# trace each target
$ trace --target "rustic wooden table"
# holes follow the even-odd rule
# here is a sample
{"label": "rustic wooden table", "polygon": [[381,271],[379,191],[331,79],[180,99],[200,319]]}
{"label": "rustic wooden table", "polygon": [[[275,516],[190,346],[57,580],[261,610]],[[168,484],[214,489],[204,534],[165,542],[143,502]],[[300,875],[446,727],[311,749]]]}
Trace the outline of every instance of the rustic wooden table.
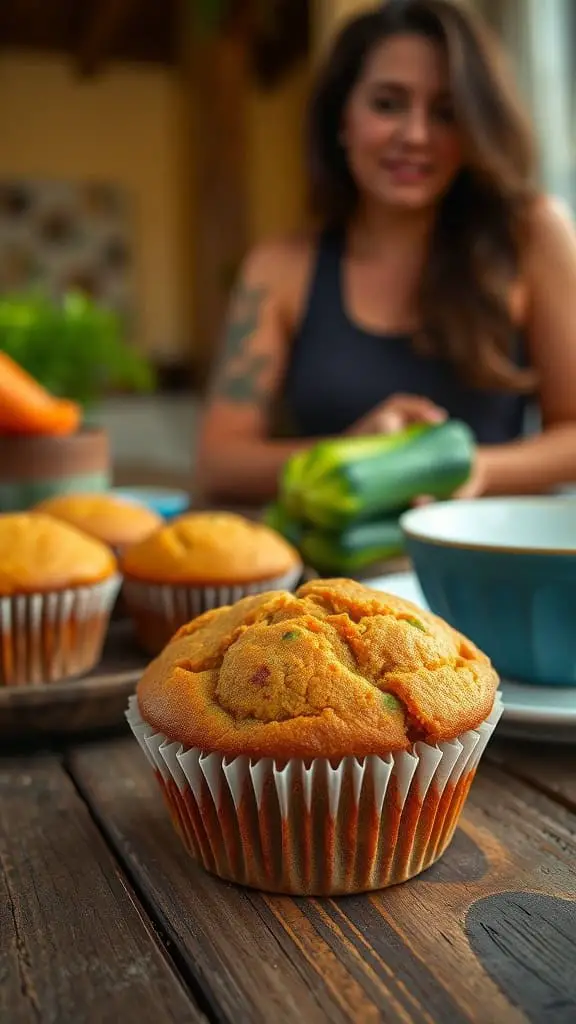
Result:
{"label": "rustic wooden table", "polygon": [[[576,749],[493,741],[479,771],[453,844],[441,862],[420,878],[379,894],[335,900],[274,898],[220,882],[195,866],[180,844],[140,749],[132,737],[124,733],[87,742],[42,739],[44,752],[25,752],[22,745],[0,759],[0,1024],[116,1024],[215,1021],[231,1024],[370,1024],[381,1021],[402,1024],[517,1024],[521,1022],[572,1024],[576,1021]],[[111,676],[130,667],[118,655],[109,665]]]}
{"label": "rustic wooden table", "polygon": [[0,760],[0,1019],[4,1024],[200,1021],[318,1024],[322,1022],[422,1022],[443,1024],[576,1021],[576,756],[573,750],[523,748],[495,741],[477,777],[458,832],[444,860],[419,879],[380,894],[335,900],[272,898],[223,883],[197,868],[182,848],[135,741],[125,735],[41,755],[23,754]]}

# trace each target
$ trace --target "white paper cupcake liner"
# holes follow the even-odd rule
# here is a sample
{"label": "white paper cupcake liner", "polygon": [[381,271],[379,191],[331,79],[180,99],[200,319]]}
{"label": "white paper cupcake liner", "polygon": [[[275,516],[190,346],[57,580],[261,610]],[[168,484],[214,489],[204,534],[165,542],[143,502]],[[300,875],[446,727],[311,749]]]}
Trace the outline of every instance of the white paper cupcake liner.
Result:
{"label": "white paper cupcake liner", "polygon": [[22,594],[0,598],[0,686],[22,686],[56,682],[88,672],[96,664],[100,657],[112,608],[121,583],[119,575],[96,584],[49,593]]}
{"label": "white paper cupcake liner", "polygon": [[122,594],[134,622],[140,642],[150,653],[158,653],[174,635],[179,628],[205,612],[220,607],[233,604],[244,597],[275,590],[292,590],[298,582],[302,574],[302,564],[282,576],[247,584],[196,587],[146,583],[127,578],[124,579]]}
{"label": "white paper cupcake liner", "polygon": [[152,729],[141,718],[136,697],[131,697],[126,718],[155,773],[175,825],[190,854],[207,870],[230,881],[266,891],[296,895],[336,895],[380,889],[403,881],[429,868],[449,846],[478,764],[503,710],[499,693],[491,714],[481,726],[437,747],[419,741],[410,752],[390,753],[386,757],[344,758],[335,765],[321,757],[308,762],[293,758],[280,767],[271,758],[254,761],[245,756],[230,760],[218,753],[206,754],[197,748],[186,749]]}

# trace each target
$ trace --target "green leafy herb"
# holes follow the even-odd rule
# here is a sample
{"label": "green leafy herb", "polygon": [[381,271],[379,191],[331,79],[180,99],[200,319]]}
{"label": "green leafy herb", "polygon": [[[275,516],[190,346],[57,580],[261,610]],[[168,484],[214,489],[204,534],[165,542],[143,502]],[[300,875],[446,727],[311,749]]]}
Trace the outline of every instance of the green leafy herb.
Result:
{"label": "green leafy herb", "polygon": [[282,640],[294,640],[298,638],[301,634],[299,630],[292,630],[287,632],[282,636]]}
{"label": "green leafy herb", "polygon": [[150,391],[154,384],[154,374],[146,358],[124,341],[119,317],[83,294],[74,292],[66,294],[60,303],[39,292],[28,292],[0,297],[0,350],[4,351],[56,396],[70,398],[87,407],[95,403],[108,388],[121,388],[141,392]]}

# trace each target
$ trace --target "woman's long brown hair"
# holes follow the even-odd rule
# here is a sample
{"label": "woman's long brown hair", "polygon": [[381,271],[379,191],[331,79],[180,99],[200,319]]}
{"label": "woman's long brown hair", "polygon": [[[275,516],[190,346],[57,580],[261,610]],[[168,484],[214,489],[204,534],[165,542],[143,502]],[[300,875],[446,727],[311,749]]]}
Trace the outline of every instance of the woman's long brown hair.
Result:
{"label": "woman's long brown hair", "polygon": [[310,107],[309,146],[312,201],[324,225],[344,227],[354,212],[358,195],[339,137],[345,104],[373,48],[395,34],[413,33],[437,42],[446,52],[456,117],[466,145],[467,162],[440,203],[420,290],[421,333],[415,341],[423,350],[448,359],[468,382],[480,387],[520,392],[534,389],[534,373],[519,364],[514,352],[516,330],[510,312],[510,289],[519,276],[527,216],[535,198],[535,150],[532,132],[507,74],[497,40],[482,22],[456,0],[391,0],[349,22],[340,33],[319,76]]}

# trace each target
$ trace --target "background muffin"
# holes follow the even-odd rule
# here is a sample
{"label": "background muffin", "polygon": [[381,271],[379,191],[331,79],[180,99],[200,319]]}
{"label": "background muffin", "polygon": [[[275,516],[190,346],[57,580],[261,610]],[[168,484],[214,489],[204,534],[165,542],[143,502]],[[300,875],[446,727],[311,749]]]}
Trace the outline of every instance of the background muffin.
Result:
{"label": "background muffin", "polygon": [[234,881],[272,891],[315,894],[349,893],[395,884],[427,868],[442,854],[450,841],[480,756],[499,717],[498,679],[487,657],[440,619],[406,602],[346,580],[308,582],[294,595],[277,591],[245,599],[232,607],[211,611],[183,627],[144,674],[129,713],[129,722],[155,768],[178,829],[191,853],[209,870]]}
{"label": "background muffin", "polygon": [[246,595],[294,586],[301,575],[302,567],[298,553],[278,534],[266,526],[230,513],[190,513],[175,520],[125,552],[121,560],[125,581],[125,598],[135,623],[138,636],[145,649],[152,653],[158,653],[179,627],[206,610],[231,603]]}
{"label": "background muffin", "polygon": [[0,684],[9,686],[54,682],[89,671],[99,659],[111,610],[119,585],[116,559],[108,547],[71,526],[49,516],[36,513],[0,515]]}
{"label": "background muffin", "polygon": [[108,544],[117,552],[129,545],[139,542],[163,524],[163,520],[158,514],[142,504],[128,501],[106,493],[63,494],[46,500],[34,510],[48,514],[77,527],[96,539]]}

